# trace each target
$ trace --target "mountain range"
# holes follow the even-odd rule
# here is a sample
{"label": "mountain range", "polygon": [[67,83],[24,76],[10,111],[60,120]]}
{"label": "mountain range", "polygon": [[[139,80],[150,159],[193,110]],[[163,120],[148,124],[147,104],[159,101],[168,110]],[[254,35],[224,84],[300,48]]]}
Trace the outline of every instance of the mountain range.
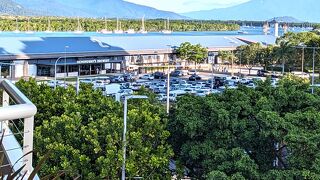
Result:
{"label": "mountain range", "polygon": [[186,19],[221,20],[252,20],[263,21],[271,19],[275,17],[291,17],[289,18],[281,18],[284,19],[289,19],[292,21],[299,19],[298,23],[302,21],[315,22],[320,22],[320,11],[319,0],[252,0],[235,6],[224,8],[213,8],[212,10],[198,11],[180,14],[172,12],[159,10],[151,7],[131,3],[124,0],[0,0],[0,15],[13,15],[36,16],[54,16],[77,17],[102,18],[100,17],[115,18],[140,19],[144,16],[148,19],[168,18],[173,19]]}
{"label": "mountain range", "polygon": [[320,22],[320,11],[319,0],[251,0],[242,4],[231,7],[225,8],[215,9],[203,11],[198,11],[186,13],[183,13],[185,16],[196,19],[204,19],[227,20],[255,20],[262,21],[273,18],[273,17],[290,16],[303,21],[316,22]]}
{"label": "mountain range", "polygon": [[117,18],[122,18],[135,19],[144,17],[150,19],[164,18],[177,19],[186,19],[187,17],[171,12],[158,10],[154,8],[150,7],[127,2],[123,0],[0,0],[0,14],[13,15],[24,15],[31,16],[29,15],[46,16],[55,16],[78,17],[91,17],[96,18],[100,17]]}

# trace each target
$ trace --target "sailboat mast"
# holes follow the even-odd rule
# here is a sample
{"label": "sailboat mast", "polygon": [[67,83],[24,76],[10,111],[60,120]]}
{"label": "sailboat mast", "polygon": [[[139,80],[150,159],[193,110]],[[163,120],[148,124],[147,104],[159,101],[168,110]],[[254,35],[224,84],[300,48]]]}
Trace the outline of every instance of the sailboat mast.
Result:
{"label": "sailboat mast", "polygon": [[119,19],[117,17],[117,28],[116,28],[118,32],[119,30]]}
{"label": "sailboat mast", "polygon": [[142,20],[142,31],[145,31],[144,16],[143,15]]}
{"label": "sailboat mast", "polygon": [[18,20],[16,16],[16,31],[20,30],[18,28]]}
{"label": "sailboat mast", "polygon": [[28,16],[27,25],[27,31],[30,31],[30,18]]}
{"label": "sailboat mast", "polygon": [[170,30],[170,22],[168,17],[167,22],[167,30]]}
{"label": "sailboat mast", "polygon": [[51,31],[51,24],[49,16],[48,19],[48,31]]}

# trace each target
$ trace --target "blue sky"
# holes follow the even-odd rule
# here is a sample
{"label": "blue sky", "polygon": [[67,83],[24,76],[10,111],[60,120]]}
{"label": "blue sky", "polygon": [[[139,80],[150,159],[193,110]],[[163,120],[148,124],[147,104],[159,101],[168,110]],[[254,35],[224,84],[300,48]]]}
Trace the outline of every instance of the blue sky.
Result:
{"label": "blue sky", "polygon": [[158,9],[163,10],[171,11],[179,13],[194,11],[203,10],[208,10],[212,9],[217,8],[227,7],[239,4],[245,2],[250,1],[248,0],[126,0],[124,1],[132,2],[138,4],[150,6]]}

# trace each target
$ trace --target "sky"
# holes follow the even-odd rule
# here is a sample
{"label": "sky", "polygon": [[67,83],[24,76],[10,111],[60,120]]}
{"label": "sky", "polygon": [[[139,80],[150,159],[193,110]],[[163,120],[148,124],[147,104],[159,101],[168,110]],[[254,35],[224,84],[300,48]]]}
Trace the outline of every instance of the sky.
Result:
{"label": "sky", "polygon": [[177,13],[192,12],[190,11],[208,10],[218,8],[228,7],[239,4],[249,1],[250,0],[124,0],[126,1],[148,6],[153,7],[160,10],[172,11]]}

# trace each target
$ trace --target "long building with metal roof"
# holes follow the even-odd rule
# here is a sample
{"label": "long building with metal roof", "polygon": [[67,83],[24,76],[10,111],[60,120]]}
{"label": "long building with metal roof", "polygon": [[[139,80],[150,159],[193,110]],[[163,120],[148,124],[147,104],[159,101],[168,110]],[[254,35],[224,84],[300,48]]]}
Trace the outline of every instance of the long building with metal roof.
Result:
{"label": "long building with metal roof", "polygon": [[[217,35],[195,36],[182,35],[178,36],[149,36],[109,36],[96,35],[92,36],[72,36],[68,37],[52,36],[22,36],[0,37],[0,61],[3,63],[9,63],[12,74],[16,78],[24,76],[54,76],[54,64],[57,63],[57,72],[61,74],[67,73],[68,76],[83,75],[98,73],[105,73],[109,70],[115,69],[120,71],[136,64],[151,64],[159,66],[171,57],[172,58],[174,47],[178,47],[182,42],[189,42],[193,44],[199,44],[208,48],[209,53],[216,52],[223,50],[232,50],[241,45],[245,45],[249,43],[260,43],[264,45],[275,44],[276,37],[271,35]],[[67,72],[64,72],[64,65],[67,65]],[[66,62],[62,61],[63,58],[66,58]],[[60,57],[60,61],[56,60]]]}

